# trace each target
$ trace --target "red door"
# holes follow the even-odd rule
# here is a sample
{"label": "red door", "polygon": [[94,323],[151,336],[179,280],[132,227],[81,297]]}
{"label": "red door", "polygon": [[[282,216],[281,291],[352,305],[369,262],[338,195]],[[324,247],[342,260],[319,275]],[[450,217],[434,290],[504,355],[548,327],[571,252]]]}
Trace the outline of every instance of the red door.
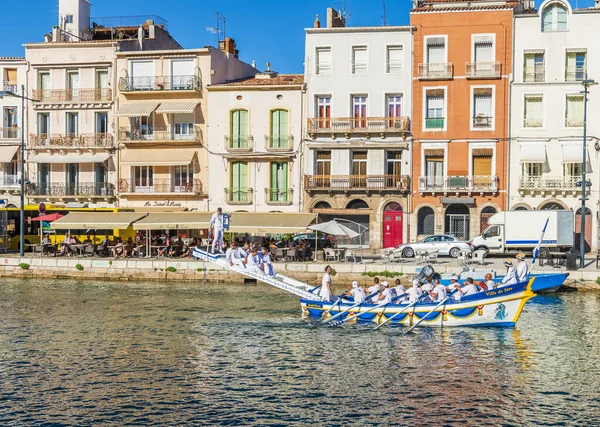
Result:
{"label": "red door", "polygon": [[[403,212],[401,206],[395,203],[386,206],[384,211],[383,232],[383,247],[386,248],[395,247],[403,243]],[[389,206],[391,205],[397,205],[395,206]]]}

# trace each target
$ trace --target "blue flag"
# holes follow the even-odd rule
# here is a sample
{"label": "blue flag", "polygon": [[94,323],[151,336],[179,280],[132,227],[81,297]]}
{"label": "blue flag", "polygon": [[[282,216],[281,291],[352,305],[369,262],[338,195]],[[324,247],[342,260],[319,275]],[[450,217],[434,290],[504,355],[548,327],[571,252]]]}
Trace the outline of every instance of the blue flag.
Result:
{"label": "blue flag", "polygon": [[542,245],[544,235],[549,221],[549,217],[548,216],[545,223],[539,240],[537,245],[534,249],[533,254],[532,265],[534,264],[539,253],[541,245]]}

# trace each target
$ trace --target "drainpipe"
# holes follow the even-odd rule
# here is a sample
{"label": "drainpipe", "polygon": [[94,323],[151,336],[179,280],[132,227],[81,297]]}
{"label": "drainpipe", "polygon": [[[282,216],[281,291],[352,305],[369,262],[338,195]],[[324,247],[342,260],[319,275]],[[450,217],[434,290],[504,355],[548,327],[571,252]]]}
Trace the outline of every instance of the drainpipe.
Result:
{"label": "drainpipe", "polygon": [[[507,150],[507,154],[506,158],[509,166],[510,167],[503,169],[507,171],[506,184],[506,205],[505,210],[509,210],[510,206],[511,177],[510,168],[512,137],[512,117],[511,113],[512,85],[514,81],[515,53],[515,37],[516,17],[513,9],[512,26],[512,55],[511,72],[508,85],[508,100],[507,111],[509,112],[508,117],[508,129]],[[504,34],[505,38],[504,47],[506,53],[506,27],[504,27]],[[506,91],[504,91],[504,95],[506,98]]]}
{"label": "drainpipe", "polygon": [[307,90],[306,83],[303,82],[301,92],[301,114],[300,133],[300,137],[299,141],[300,145],[299,150],[298,171],[299,179],[298,183],[299,195],[298,211],[300,214],[303,210],[304,198],[304,187],[303,176],[304,166],[303,161],[304,157],[305,129],[305,122],[306,116],[305,111],[304,100]]}

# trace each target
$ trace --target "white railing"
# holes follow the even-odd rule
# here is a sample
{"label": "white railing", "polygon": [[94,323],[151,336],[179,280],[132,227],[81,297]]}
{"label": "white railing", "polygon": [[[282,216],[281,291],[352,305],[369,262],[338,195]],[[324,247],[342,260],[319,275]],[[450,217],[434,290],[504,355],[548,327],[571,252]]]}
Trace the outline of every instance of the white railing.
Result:
{"label": "white railing", "polygon": [[1,182],[3,187],[12,187],[19,186],[20,184],[18,175],[14,175],[4,174],[2,179]]}
{"label": "white railing", "polygon": [[453,75],[453,68],[452,63],[422,63],[418,65],[418,79],[428,80],[451,79]]}
{"label": "white railing", "polygon": [[499,78],[501,75],[501,64],[499,60],[494,62],[466,62],[466,78],[477,78],[481,79],[492,78]]}
{"label": "white railing", "polygon": [[561,190],[572,191],[579,190],[582,188],[577,186],[577,182],[582,180],[582,176],[570,176],[524,176],[520,177],[519,186],[520,190],[538,191]]}
{"label": "white railing", "polygon": [[422,192],[434,191],[445,192],[475,192],[479,191],[496,192],[498,189],[498,176],[468,176],[419,176],[419,190]]}

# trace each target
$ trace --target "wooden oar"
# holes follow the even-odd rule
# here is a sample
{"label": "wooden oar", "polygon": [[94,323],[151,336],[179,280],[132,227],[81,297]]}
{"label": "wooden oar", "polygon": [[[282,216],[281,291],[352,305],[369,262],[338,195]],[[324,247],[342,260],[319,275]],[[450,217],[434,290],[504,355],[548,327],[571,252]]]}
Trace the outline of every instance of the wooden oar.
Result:
{"label": "wooden oar", "polygon": [[319,322],[323,322],[323,319],[327,318],[327,315],[336,307],[338,303],[340,303],[345,295],[343,294],[342,293],[334,303],[327,311],[322,317]]}
{"label": "wooden oar", "polygon": [[352,319],[357,318],[364,314],[368,313],[376,309],[380,308],[385,307],[393,302],[399,298],[401,297],[399,296],[395,296],[397,297],[393,297],[390,301],[386,303],[382,303],[368,309],[351,317],[347,317],[340,321],[336,322],[333,326],[338,326]]}
{"label": "wooden oar", "polygon": [[376,291],[371,294],[365,298],[365,300],[354,304],[348,308],[331,317],[327,319],[322,322],[324,324],[336,319],[352,309],[366,301],[379,293],[379,291]]}
{"label": "wooden oar", "polygon": [[446,303],[450,298],[458,289],[455,289],[452,293],[445,298],[429,312],[424,316],[416,323],[408,329],[405,333],[405,334],[412,331],[412,329],[413,329],[426,319],[429,315],[442,305]]}
{"label": "wooden oar", "polygon": [[374,328],[373,331],[374,331],[391,321],[398,316],[403,313],[408,309],[414,306],[422,299],[426,296],[428,296],[427,292],[422,294],[422,295],[417,298],[417,300],[412,303],[411,303],[399,312],[388,318],[383,322]]}

